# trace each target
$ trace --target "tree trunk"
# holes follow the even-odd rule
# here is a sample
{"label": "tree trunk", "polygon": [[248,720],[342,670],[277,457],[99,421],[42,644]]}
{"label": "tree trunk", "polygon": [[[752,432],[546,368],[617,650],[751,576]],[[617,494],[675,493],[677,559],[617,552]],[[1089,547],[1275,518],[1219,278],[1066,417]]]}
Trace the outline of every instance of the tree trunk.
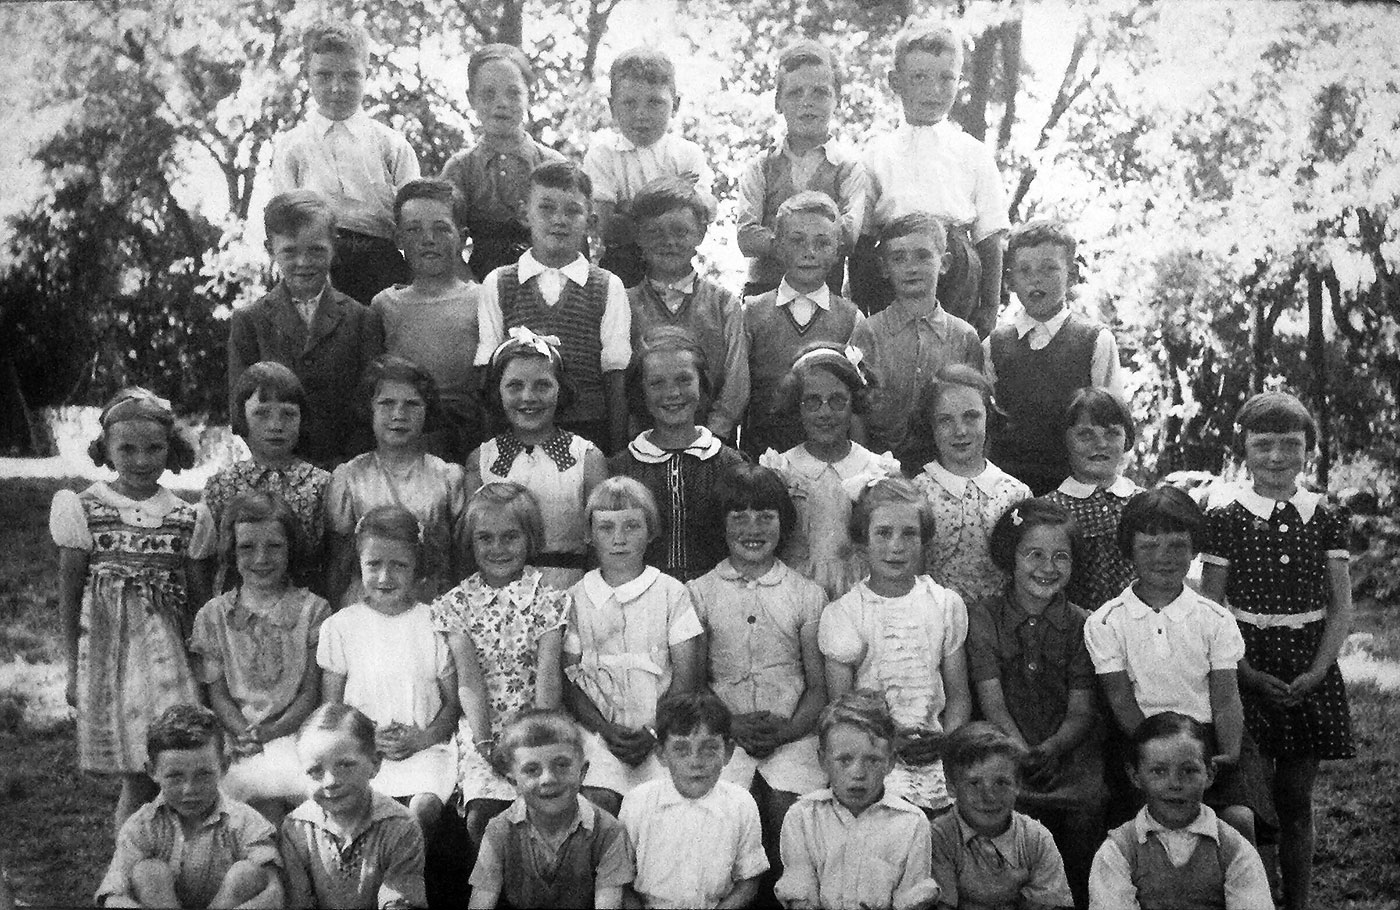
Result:
{"label": "tree trunk", "polygon": [[956,115],[956,119],[966,132],[980,141],[986,138],[986,110],[988,105],[999,40],[999,28],[993,27],[984,31],[975,39],[972,57],[972,71],[968,80],[969,96],[967,102]]}
{"label": "tree trunk", "polygon": [[523,46],[523,0],[507,0],[501,5],[500,16],[496,24],[494,38],[495,42],[515,45],[519,47]]}
{"label": "tree trunk", "polygon": [[1325,340],[1323,336],[1323,300],[1324,280],[1322,271],[1317,265],[1310,265],[1307,270],[1307,308],[1308,314],[1307,359],[1311,375],[1311,395],[1313,402],[1313,410],[1318,428],[1317,439],[1318,453],[1317,482],[1322,489],[1327,487],[1330,473],[1331,459],[1329,440],[1330,418],[1327,389]]}

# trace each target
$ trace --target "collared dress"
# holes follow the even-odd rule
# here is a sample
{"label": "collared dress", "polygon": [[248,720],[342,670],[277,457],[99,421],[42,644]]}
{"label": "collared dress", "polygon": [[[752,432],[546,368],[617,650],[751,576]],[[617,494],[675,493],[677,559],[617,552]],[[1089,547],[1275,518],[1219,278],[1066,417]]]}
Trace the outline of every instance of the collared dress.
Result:
{"label": "collared dress", "polygon": [[238,461],[214,474],[205,485],[202,500],[209,510],[215,527],[219,526],[224,509],[235,496],[249,492],[259,492],[279,497],[290,507],[296,518],[300,549],[306,564],[290,567],[296,583],[313,586],[320,583],[325,561],[324,506],[325,496],[331,477],[330,473],[298,458],[283,468],[266,466],[250,458]]}
{"label": "collared dress", "polygon": [[1066,592],[1071,602],[1091,612],[1118,595],[1132,582],[1135,572],[1131,562],[1122,552],[1116,537],[1126,501],[1142,489],[1129,479],[1120,476],[1108,487],[1097,487],[1068,477],[1046,497],[1067,509],[1075,519],[1080,531],[1080,558],[1075,566]]}
{"label": "collared dress", "polygon": [[186,589],[186,561],[211,556],[216,535],[207,509],[187,503],[164,488],[145,501],[132,500],[100,480],[80,493],[62,489],[53,496],[49,530],[56,545],[86,552],[89,569],[82,596],[78,641],[77,730],[79,765],[84,771],[105,774],[144,773],[147,758],[145,740],[147,725],[172,704],[200,702],[199,688],[184,645],[194,617]]}
{"label": "collared dress", "polygon": [[943,890],[939,903],[962,910],[1014,910],[1027,904],[1049,907],[1072,907],[1074,902],[1066,876],[1063,861],[1049,830],[1038,821],[1019,812],[1013,812],[1007,830],[991,837],[980,834],[964,822],[956,809],[931,822],[934,873]]}
{"label": "collared dress", "polygon": [[1008,580],[1006,575],[991,559],[989,544],[992,529],[1003,512],[1032,496],[1029,487],[988,461],[978,475],[972,478],[960,477],[935,461],[925,465],[923,471],[913,481],[932,505],[935,517],[933,538],[927,549],[926,571],[936,582],[959,593],[967,604],[977,603],[1002,593]]}
{"label": "collared dress", "polygon": [[[1345,510],[1325,504],[1318,494],[1300,489],[1289,501],[1274,501],[1241,486],[1231,502],[1207,512],[1203,561],[1228,568],[1226,595],[1245,641],[1245,656],[1252,667],[1289,682],[1311,668],[1325,631],[1326,610],[1331,600],[1328,562],[1348,559],[1349,517]],[[1247,728],[1265,754],[1277,759],[1308,755],[1321,759],[1343,759],[1355,756],[1348,703],[1341,673],[1333,662],[1320,685],[1295,706],[1277,706],[1247,690],[1242,691]]]}
{"label": "collared dress", "polygon": [[458,725],[459,783],[464,801],[479,799],[514,800],[517,791],[510,781],[498,774],[471,744],[487,735],[498,742],[506,726],[518,712],[535,705],[538,650],[541,637],[566,626],[571,601],[567,592],[547,586],[540,570],[526,566],[521,578],[499,589],[489,586],[478,572],[435,601],[430,608],[434,628],[441,633],[463,633],[473,641],[483,677],[491,725],[489,731],[473,732],[464,714]]}

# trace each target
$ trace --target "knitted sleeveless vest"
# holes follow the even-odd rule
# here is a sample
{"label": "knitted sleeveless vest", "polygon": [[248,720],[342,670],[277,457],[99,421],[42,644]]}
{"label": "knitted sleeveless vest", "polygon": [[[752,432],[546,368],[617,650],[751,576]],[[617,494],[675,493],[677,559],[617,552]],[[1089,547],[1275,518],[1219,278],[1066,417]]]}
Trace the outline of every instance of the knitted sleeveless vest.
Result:
{"label": "knitted sleeveless vest", "polygon": [[499,276],[498,293],[505,327],[524,326],[541,335],[552,335],[559,338],[561,355],[577,394],[573,406],[557,414],[557,422],[602,420],[607,417],[603,377],[600,360],[602,347],[601,324],[608,296],[609,273],[590,265],[588,281],[582,288],[565,279],[559,302],[551,307],[545,303],[535,282],[526,287],[519,281],[518,264],[504,267]]}
{"label": "knitted sleeveless vest", "polygon": [[511,824],[506,856],[517,861],[504,863],[504,878],[501,896],[511,906],[519,908],[548,907],[570,907],[585,908],[594,906],[595,873],[602,860],[604,841],[595,830],[592,836],[581,836],[582,829],[571,835],[562,850],[554,870],[539,869],[529,842],[529,825]]}
{"label": "knitted sleeveless vest", "polygon": [[1225,822],[1218,820],[1217,841],[1201,838],[1187,863],[1180,867],[1173,866],[1158,838],[1150,835],[1145,842],[1138,842],[1134,832],[1135,822],[1131,821],[1113,830],[1109,835],[1128,863],[1131,881],[1137,890],[1138,902],[1142,910],[1225,910],[1224,882],[1226,870],[1240,848],[1241,837],[1231,837]]}

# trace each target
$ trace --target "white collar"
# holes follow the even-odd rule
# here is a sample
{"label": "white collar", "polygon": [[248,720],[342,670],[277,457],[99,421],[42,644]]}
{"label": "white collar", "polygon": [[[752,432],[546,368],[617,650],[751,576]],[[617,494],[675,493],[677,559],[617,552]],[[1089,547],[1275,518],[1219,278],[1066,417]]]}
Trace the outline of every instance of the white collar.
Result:
{"label": "white collar", "polygon": [[1298,487],[1292,497],[1285,501],[1276,500],[1257,493],[1251,484],[1240,483],[1235,492],[1235,500],[1247,510],[1258,517],[1267,520],[1271,518],[1277,505],[1283,502],[1292,503],[1304,524],[1310,522],[1322,497],[1318,493]]}
{"label": "white collar", "polygon": [[935,460],[924,466],[925,471],[943,488],[956,496],[963,496],[968,482],[975,483],[978,488],[989,496],[993,495],[998,487],[1009,475],[990,461],[986,459],[984,468],[978,475],[969,478],[955,474]]}
{"label": "white collar", "polygon": [[1192,611],[1192,607],[1196,600],[1194,593],[1189,585],[1183,585],[1183,590],[1174,600],[1158,611],[1146,603],[1137,594],[1130,584],[1122,593],[1121,599],[1132,619],[1139,619],[1150,613],[1160,613],[1168,619],[1177,622],[1184,620]]}
{"label": "white collar", "polygon": [[584,577],[583,582],[588,597],[596,604],[606,603],[608,599],[615,599],[620,606],[639,599],[661,575],[660,570],[654,566],[645,566],[641,574],[636,578],[617,587],[613,587],[604,580],[599,569],[590,570]]}
{"label": "white collar", "polygon": [[698,277],[696,272],[692,269],[686,277],[672,282],[665,282],[649,278],[647,279],[655,289],[660,290],[666,289],[688,294],[694,293],[696,282]]}
{"label": "white collar", "polygon": [[1038,320],[1032,317],[1021,307],[1014,317],[1012,323],[1018,338],[1023,338],[1036,327],[1040,327],[1052,338],[1056,335],[1065,322],[1069,317],[1070,313],[1067,305],[1062,305],[1061,309],[1053,316],[1046,320]]}
{"label": "white collar", "polygon": [[353,130],[369,118],[363,109],[357,111],[349,117],[338,120],[333,120],[325,116],[314,104],[308,116],[308,120],[314,127],[318,135],[324,135],[332,128],[337,125],[343,125],[348,129]]}
{"label": "white collar", "polygon": [[699,426],[697,438],[682,450],[669,450],[661,448],[651,441],[649,431],[640,434],[628,444],[628,451],[640,462],[652,464],[662,463],[676,456],[689,455],[703,461],[707,460],[720,452],[722,444],[707,427]]}
{"label": "white collar", "polygon": [[[757,579],[752,580],[754,584],[763,587],[771,587],[781,584],[791,570],[780,559],[776,559],[770,569]],[[746,584],[750,581],[742,572],[733,565],[729,558],[725,558],[718,564],[714,570],[721,579],[732,582],[742,582]]]}
{"label": "white collar", "polygon": [[789,468],[810,478],[816,478],[829,468],[835,472],[842,480],[848,479],[865,470],[873,460],[895,461],[892,453],[887,452],[882,456],[878,456],[855,441],[851,441],[851,448],[847,455],[836,462],[826,462],[811,454],[804,444],[799,444],[780,457],[785,458]]}
{"label": "white collar", "polygon": [[1145,805],[1134,819],[1136,838],[1139,843],[1146,843],[1149,833],[1189,833],[1207,837],[1218,842],[1219,838],[1219,823],[1216,814],[1209,806],[1202,804],[1196,818],[1184,828],[1176,829],[1167,827],[1153,817]]}
{"label": "white collar", "polygon": [[812,292],[804,293],[793,288],[784,278],[780,282],[777,292],[776,305],[781,306],[787,305],[800,298],[805,297],[810,300],[819,308],[825,310],[831,310],[829,287],[824,283]]}
{"label": "white collar", "polygon": [[959,130],[946,117],[936,123],[929,125],[915,125],[905,122],[897,129],[897,134],[907,139],[914,139],[927,136],[941,138],[941,134]]}
{"label": "white collar", "polygon": [[1076,499],[1087,499],[1095,492],[1100,489],[1121,499],[1127,499],[1142,489],[1128,478],[1121,475],[1110,485],[1102,488],[1095,485],[1080,481],[1072,476],[1066,478],[1056,490]]}
{"label": "white collar", "polygon": [[533,255],[533,250],[527,250],[519,259],[518,279],[522,285],[531,279],[548,271],[556,271],[580,287],[586,286],[589,275],[589,261],[581,254],[577,255],[574,260],[562,267],[556,268],[544,265]]}

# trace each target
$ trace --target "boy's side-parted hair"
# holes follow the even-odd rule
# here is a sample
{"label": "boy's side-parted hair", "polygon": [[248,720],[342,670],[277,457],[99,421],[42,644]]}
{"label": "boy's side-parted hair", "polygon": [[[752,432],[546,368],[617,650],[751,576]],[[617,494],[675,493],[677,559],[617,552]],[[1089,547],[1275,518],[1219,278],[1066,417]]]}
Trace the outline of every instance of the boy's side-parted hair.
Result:
{"label": "boy's side-parted hair", "polygon": [[1061,527],[1065,529],[1069,542],[1074,571],[1081,568],[1083,540],[1081,530],[1072,513],[1059,504],[1045,497],[1036,497],[1022,502],[1006,510],[996,521],[989,537],[989,550],[992,563],[1009,576],[1015,571],[1016,552],[1025,536],[1033,529],[1039,527]]}
{"label": "boy's side-parted hair", "polygon": [[312,23],[303,31],[303,54],[308,63],[311,55],[321,53],[353,53],[362,61],[367,63],[369,58],[369,37],[365,29],[357,24],[344,18],[321,18]]}
{"label": "boy's side-parted hair", "polygon": [[558,710],[532,708],[520,712],[506,725],[492,756],[492,763],[496,770],[504,776],[511,771],[517,749],[557,745],[570,746],[582,762],[585,752],[582,736],[577,725],[569,716]]}
{"label": "boy's side-parted hair", "polygon": [[843,75],[840,64],[834,52],[818,41],[808,38],[800,38],[789,43],[780,50],[775,69],[775,102],[783,92],[786,76],[804,66],[815,65],[826,65],[832,73],[832,84],[833,94],[839,98],[843,83]]}
{"label": "boy's side-parted hair", "polygon": [[775,510],[779,519],[779,552],[790,538],[796,524],[796,511],[785,481],[774,469],[739,461],[724,469],[717,480],[714,496],[715,510],[718,515],[727,516],[730,512],[750,510],[760,511]]}
{"label": "boy's side-parted hair", "polygon": [[687,328],[677,325],[659,325],[645,331],[634,347],[633,356],[625,373],[624,383],[629,409],[643,425],[650,426],[652,418],[647,408],[645,392],[645,366],[647,358],[654,354],[673,352],[688,353],[692,358],[697,374],[700,396],[695,418],[696,424],[701,425],[706,421],[713,399],[713,390],[710,379],[708,357],[693,333]]}
{"label": "boy's side-parted hair", "polygon": [[1184,734],[1198,741],[1202,749],[1202,757],[1209,768],[1214,747],[1211,734],[1204,724],[1192,717],[1173,711],[1164,711],[1147,718],[1137,729],[1131,737],[1131,754],[1133,767],[1139,766],[1142,759],[1142,753],[1146,744],[1154,740],[1171,738]]}
{"label": "boy's side-parted hair", "polygon": [[931,19],[915,19],[906,23],[895,37],[894,66],[896,70],[901,68],[907,55],[915,50],[937,55],[950,52],[954,54],[955,59],[960,69],[964,58],[962,39],[949,25]]}
{"label": "boy's side-parted hair", "polygon": [[196,458],[195,449],[176,427],[174,414],[169,402],[146,389],[133,386],[119,391],[104,407],[99,418],[101,429],[98,436],[89,443],[88,454],[96,466],[111,468],[115,467],[107,451],[107,438],[110,425],[130,419],[143,419],[158,423],[167,430],[167,450],[166,469],[176,473],[194,466]]}
{"label": "boy's side-parted hair", "polygon": [[732,713],[725,703],[717,696],[707,689],[676,693],[665,696],[656,705],[656,736],[658,744],[663,746],[670,737],[691,735],[703,729],[728,741],[732,738]]}
{"label": "boy's side-parted hair", "polygon": [[925,545],[934,537],[935,517],[932,505],[920,490],[909,480],[901,476],[887,476],[876,481],[862,489],[852,508],[850,519],[850,530],[853,542],[867,546],[870,523],[874,512],[879,506],[892,503],[913,505],[918,512],[921,540]]}
{"label": "boy's side-parted hair", "polygon": [[358,709],[342,702],[331,702],[322,705],[312,712],[304,722],[296,735],[298,741],[309,732],[317,731],[348,732],[367,756],[377,757],[379,753],[376,743],[376,729],[374,721]]}
{"label": "boy's side-parted hair", "polygon": [[550,161],[539,165],[530,173],[530,185],[579,193],[592,205],[593,183],[588,174],[571,161]]}
{"label": "boy's side-parted hair", "polygon": [[301,551],[301,525],[294,512],[282,497],[261,491],[247,491],[234,496],[224,508],[220,517],[218,532],[218,552],[219,560],[216,590],[222,593],[243,584],[237,562],[237,528],[239,524],[269,521],[276,521],[283,529],[287,542],[288,578],[298,577],[304,555]]}
{"label": "boy's side-parted hair", "polygon": [[985,720],[966,724],[949,734],[944,744],[943,759],[946,777],[951,780],[959,778],[974,766],[990,759],[999,757],[1009,759],[1016,768],[1019,777],[1021,763],[1025,756],[1025,751],[1001,729]]}
{"label": "boy's side-parted hair", "polygon": [[1129,499],[1123,509],[1117,534],[1117,540],[1121,553],[1131,561],[1135,536],[1140,533],[1152,535],[1184,532],[1190,535],[1193,550],[1198,550],[1204,519],[1201,509],[1188,493],[1174,486],[1164,484],[1156,488],[1138,493]]}
{"label": "boy's side-parted hair", "polygon": [[644,512],[649,538],[654,541],[661,533],[662,526],[658,508],[654,496],[646,486],[634,478],[619,475],[608,478],[596,485],[588,496],[585,508],[585,522],[591,529],[594,513],[601,511],[617,511],[631,509],[638,509]]}
{"label": "boy's side-parted hair", "polygon": [[1235,437],[1237,447],[1241,453],[1248,433],[1281,433],[1304,432],[1307,447],[1311,449],[1316,443],[1318,428],[1313,416],[1296,396],[1283,391],[1265,391],[1252,396],[1240,408],[1235,417],[1236,430]]}
{"label": "boy's side-parted hair", "polygon": [[233,386],[233,407],[230,416],[231,428],[235,434],[246,439],[249,433],[246,415],[246,404],[256,393],[263,402],[294,404],[298,407],[303,421],[307,418],[307,404],[305,390],[300,380],[290,368],[276,361],[259,361],[246,368],[239,376]]}
{"label": "boy's side-parted hair", "polygon": [[385,354],[379,356],[364,369],[358,390],[358,397],[367,419],[373,410],[375,400],[383,383],[393,381],[403,382],[412,386],[423,400],[425,407],[424,432],[430,431],[436,426],[439,410],[439,394],[436,381],[430,372],[412,360],[395,354]]}
{"label": "boy's side-parted hair", "polygon": [[938,249],[943,252],[947,252],[947,230],[941,219],[927,212],[918,211],[907,213],[895,218],[882,226],[878,234],[876,250],[881,253],[888,242],[902,237],[920,234],[926,234],[934,238]]}
{"label": "boy's side-parted hair", "polygon": [[478,48],[469,58],[467,74],[469,93],[476,89],[476,77],[481,68],[491,61],[503,61],[512,65],[519,71],[527,90],[533,89],[536,77],[533,65],[522,49],[514,45],[505,43],[490,43]]}
{"label": "boy's side-parted hair", "polygon": [[819,749],[825,750],[831,730],[838,726],[849,726],[854,727],[873,739],[885,741],[892,752],[897,732],[897,728],[882,693],[871,689],[856,689],[847,692],[824,707],[819,716],[818,725]]}
{"label": "boy's side-parted hair", "polygon": [[1064,430],[1068,432],[1083,416],[1093,425],[1106,427],[1121,426],[1125,433],[1125,448],[1131,449],[1136,439],[1136,426],[1130,408],[1121,398],[1104,388],[1090,386],[1079,389],[1072,393],[1065,413]]}
{"label": "boy's side-parted hair", "polygon": [[329,237],[333,240],[336,236],[337,220],[334,211],[325,197],[315,191],[307,189],[295,189],[273,196],[266,205],[263,216],[265,234],[270,244],[272,236],[292,236],[312,224],[325,225]]}
{"label": "boy's side-parted hair", "polygon": [[1040,218],[1016,225],[1010,232],[1005,257],[1005,266],[1008,270],[1013,266],[1015,254],[1023,249],[1049,245],[1057,246],[1064,251],[1069,271],[1070,284],[1074,284],[1077,274],[1076,264],[1077,242],[1064,223],[1056,219]]}
{"label": "boy's side-parted hair", "polygon": [[396,224],[405,205],[414,199],[423,199],[438,202],[446,205],[456,226],[456,213],[461,203],[461,194],[453,183],[439,178],[417,178],[406,183],[398,189],[395,195],[393,211]]}
{"label": "boy's side-parted hair", "polygon": [[215,713],[202,705],[186,703],[178,703],[164,710],[149,726],[146,732],[146,747],[149,761],[153,766],[161,753],[166,751],[198,749],[212,743],[219,750],[222,746],[222,728]]}
{"label": "boy's side-parted hair", "polygon": [[812,214],[822,216],[831,221],[838,229],[838,236],[841,223],[841,212],[836,202],[825,192],[814,190],[805,190],[790,197],[780,204],[775,216],[774,229],[776,233],[781,233],[788,219],[797,214]]}
{"label": "boy's side-parted hair", "polygon": [[675,176],[663,176],[647,182],[632,200],[631,211],[633,219],[640,224],[645,221],[679,209],[691,210],[703,231],[716,218],[717,204],[713,196],[700,190],[692,183]]}
{"label": "boy's side-parted hair", "polygon": [[484,484],[473,493],[468,501],[464,518],[465,532],[469,542],[473,540],[477,524],[483,514],[496,511],[508,511],[519,524],[525,536],[527,560],[532,559],[542,552],[544,547],[544,525],[541,511],[537,498],[528,488],[511,481],[493,481]]}
{"label": "boy's side-parted hair", "polygon": [[610,98],[622,80],[630,79],[652,85],[663,85],[669,88],[673,96],[677,95],[674,63],[667,54],[652,47],[638,46],[622,52],[612,63],[609,73],[610,87]]}
{"label": "boy's side-parted hair", "polygon": [[813,342],[803,348],[793,362],[793,366],[778,383],[770,413],[776,419],[795,418],[799,417],[807,377],[817,371],[825,372],[845,385],[851,397],[853,414],[865,414],[869,408],[870,390],[880,386],[877,376],[862,357],[854,358],[848,356],[844,347],[830,342]]}

